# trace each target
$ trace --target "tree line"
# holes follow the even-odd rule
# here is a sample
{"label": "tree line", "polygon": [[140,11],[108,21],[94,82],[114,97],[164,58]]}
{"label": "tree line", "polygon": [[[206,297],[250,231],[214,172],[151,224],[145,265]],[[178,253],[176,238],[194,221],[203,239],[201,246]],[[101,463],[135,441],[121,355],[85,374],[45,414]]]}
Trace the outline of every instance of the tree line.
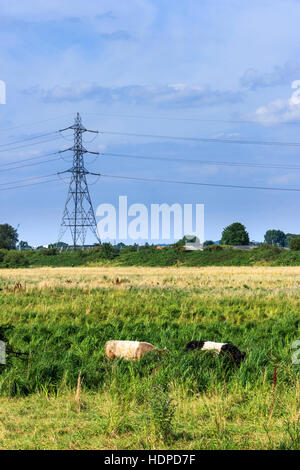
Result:
{"label": "tree line", "polygon": [[[220,245],[243,246],[258,244],[257,242],[250,241],[249,234],[246,229],[244,225],[238,222],[236,222],[230,225],[229,225],[223,229],[221,240],[218,242]],[[264,238],[264,243],[268,245],[280,247],[287,247],[296,250],[300,250],[300,235],[296,234],[289,233],[285,233],[281,230],[277,229],[270,229],[265,232]],[[215,244],[215,242],[211,240],[204,241],[204,246],[209,246]]]}
{"label": "tree line", "polygon": [[[258,243],[251,241],[245,226],[239,222],[234,222],[223,229],[221,239],[218,243],[211,240],[207,240],[204,242],[204,246],[216,245],[216,244],[233,246],[245,246]],[[277,229],[268,229],[264,236],[264,243],[268,245],[280,247],[287,247],[293,250],[300,250],[300,234],[285,233],[281,230]],[[0,249],[9,250],[16,250],[18,241],[18,231],[8,224],[0,224]],[[64,243],[54,244],[48,246],[49,250],[54,249],[59,251],[68,249],[68,245]],[[112,256],[115,250],[110,243],[103,243],[100,248]],[[26,243],[28,242],[20,241],[19,245],[20,251],[32,248]],[[121,250],[125,248],[125,244],[121,243],[116,247]],[[131,249],[135,251],[139,249],[139,245],[133,245]],[[145,247],[150,246],[146,242]]]}

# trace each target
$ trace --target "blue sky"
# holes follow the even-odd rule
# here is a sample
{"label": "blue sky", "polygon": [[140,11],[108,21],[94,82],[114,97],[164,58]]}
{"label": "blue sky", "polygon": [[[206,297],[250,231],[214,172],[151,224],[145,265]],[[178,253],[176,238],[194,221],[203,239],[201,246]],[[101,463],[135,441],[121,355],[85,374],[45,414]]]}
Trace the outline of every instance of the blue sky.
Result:
{"label": "blue sky", "polygon": [[[128,0],[124,2],[109,0],[25,0],[0,0],[0,79],[7,83],[7,103],[0,106],[0,133],[1,141],[0,164],[38,156],[70,146],[70,136],[13,150],[3,144],[37,134],[56,130],[72,124],[76,111],[80,112],[87,128],[130,133],[246,140],[299,141],[300,104],[290,100],[293,92],[292,82],[300,79],[299,30],[300,0]],[[103,178],[96,182],[95,177],[90,177],[90,190],[95,210],[103,202],[116,203],[119,195],[127,195],[129,203],[205,203],[205,239],[219,239],[223,227],[238,220],[246,225],[251,239],[262,240],[266,229],[279,228],[286,232],[300,233],[299,193],[234,189],[123,181]],[[223,184],[300,188],[300,170],[241,167],[175,162],[149,161],[100,156],[87,158],[87,166],[91,171],[112,174]],[[279,147],[195,142],[101,134],[93,141],[91,136],[86,136],[86,147],[94,151],[205,160],[298,165],[298,147]],[[65,181],[0,191],[0,223],[20,224],[19,230],[20,238],[34,245],[56,241],[68,187]],[[1,189],[9,182],[61,171],[68,167],[70,158],[65,154],[66,159],[0,172]]]}

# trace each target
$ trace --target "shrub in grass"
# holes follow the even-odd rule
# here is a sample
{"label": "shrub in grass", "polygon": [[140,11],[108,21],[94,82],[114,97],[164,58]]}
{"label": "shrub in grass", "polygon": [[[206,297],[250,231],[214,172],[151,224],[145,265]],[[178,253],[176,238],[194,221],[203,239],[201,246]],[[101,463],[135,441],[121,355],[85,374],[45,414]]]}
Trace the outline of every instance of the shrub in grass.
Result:
{"label": "shrub in grass", "polygon": [[204,248],[205,251],[213,252],[218,251],[222,251],[223,249],[224,248],[220,245],[216,244],[211,244],[213,245],[209,245]]}
{"label": "shrub in grass", "polygon": [[13,250],[12,251],[8,251],[5,255],[3,259],[3,263],[6,267],[10,268],[23,267],[30,265],[27,259],[23,253]]}
{"label": "shrub in grass", "polygon": [[298,251],[300,250],[300,237],[295,237],[297,238],[292,239],[290,243],[290,246],[291,250]]}
{"label": "shrub in grass", "polygon": [[172,398],[170,398],[167,387],[160,385],[158,385],[153,387],[150,393],[150,398],[149,403],[151,411],[152,419],[154,423],[156,429],[162,436],[165,441],[170,441],[174,434],[173,427],[173,423],[175,411],[176,408]]}
{"label": "shrub in grass", "polygon": [[5,256],[8,252],[8,251],[4,249],[0,249],[0,263],[2,263],[5,257]]}

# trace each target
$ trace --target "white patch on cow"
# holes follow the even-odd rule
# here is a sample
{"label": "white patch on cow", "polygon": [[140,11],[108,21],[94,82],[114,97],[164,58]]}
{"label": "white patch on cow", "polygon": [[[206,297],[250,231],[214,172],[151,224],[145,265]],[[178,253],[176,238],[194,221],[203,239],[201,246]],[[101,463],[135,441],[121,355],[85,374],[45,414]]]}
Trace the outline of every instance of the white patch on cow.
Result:
{"label": "white patch on cow", "polygon": [[208,341],[206,341],[201,349],[204,350],[214,350],[218,352],[218,355],[221,351],[221,348],[227,343],[220,343]]}

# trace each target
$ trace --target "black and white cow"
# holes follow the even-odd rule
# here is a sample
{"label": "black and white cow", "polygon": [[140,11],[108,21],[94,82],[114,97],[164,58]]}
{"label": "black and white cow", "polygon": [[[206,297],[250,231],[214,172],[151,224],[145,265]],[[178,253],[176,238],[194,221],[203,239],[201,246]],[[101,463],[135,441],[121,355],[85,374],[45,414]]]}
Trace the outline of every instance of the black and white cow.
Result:
{"label": "black and white cow", "polygon": [[239,366],[246,356],[246,351],[240,351],[237,347],[230,343],[221,343],[209,341],[194,341],[196,340],[188,342],[186,346],[186,351],[194,350],[195,349],[216,351],[219,354],[225,354],[231,359]]}

